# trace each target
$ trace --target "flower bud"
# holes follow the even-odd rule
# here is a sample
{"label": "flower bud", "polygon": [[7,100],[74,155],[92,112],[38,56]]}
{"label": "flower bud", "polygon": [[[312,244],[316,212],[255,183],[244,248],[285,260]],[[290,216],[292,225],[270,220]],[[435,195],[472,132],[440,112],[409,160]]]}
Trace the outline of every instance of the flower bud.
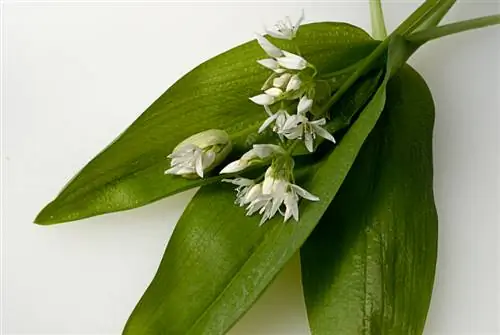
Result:
{"label": "flower bud", "polygon": [[216,129],[211,129],[192,135],[177,145],[168,157],[171,158],[171,168],[164,172],[167,174],[179,175],[186,178],[203,178],[205,172],[209,172],[223,161],[231,151],[232,147],[230,137],[225,131]]}
{"label": "flower bud", "polygon": [[302,83],[302,82],[298,74],[296,74],[292,76],[288,82],[286,88],[286,92],[294,91],[299,89]]}
{"label": "flower bud", "polygon": [[[291,80],[292,76],[290,73],[283,73],[283,74],[273,80],[273,86],[277,88],[282,88],[286,87],[290,80]],[[293,77],[297,76],[298,75],[294,75]]]}
{"label": "flower bud", "polygon": [[255,144],[252,149],[247,152],[238,160],[232,162],[225,167],[219,172],[222,174],[235,173],[243,170],[252,165],[260,162],[275,155],[281,155],[285,153],[285,150],[281,147],[277,145],[271,144]]}

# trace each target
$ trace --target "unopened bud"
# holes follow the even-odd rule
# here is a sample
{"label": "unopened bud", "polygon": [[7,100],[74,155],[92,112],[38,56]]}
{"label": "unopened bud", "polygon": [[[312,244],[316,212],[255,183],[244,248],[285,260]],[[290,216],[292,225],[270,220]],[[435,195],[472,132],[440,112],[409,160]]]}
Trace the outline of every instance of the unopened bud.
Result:
{"label": "unopened bud", "polygon": [[277,145],[269,144],[255,144],[253,148],[244,154],[239,160],[232,162],[222,169],[220,172],[222,174],[234,173],[239,172],[245,169],[251,165],[258,163],[275,155],[284,154],[285,152],[283,148]]}
{"label": "unopened bud", "polygon": [[167,174],[180,175],[186,178],[203,178],[205,172],[209,172],[223,161],[231,151],[232,147],[230,137],[225,131],[216,129],[211,129],[192,135],[177,145],[168,157],[171,158],[171,168],[164,172]]}

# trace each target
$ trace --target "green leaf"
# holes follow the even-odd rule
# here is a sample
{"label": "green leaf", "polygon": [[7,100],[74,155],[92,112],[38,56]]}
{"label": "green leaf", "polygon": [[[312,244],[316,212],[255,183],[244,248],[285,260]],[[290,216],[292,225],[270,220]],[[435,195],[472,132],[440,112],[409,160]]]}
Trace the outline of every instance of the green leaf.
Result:
{"label": "green leaf", "polygon": [[175,229],[155,277],[128,320],[123,334],[221,334],[227,331],[251,306],[291,257],[299,249],[325,212],[343,182],[363,143],[377,122],[385,103],[385,86],[395,66],[400,66],[405,52],[404,44],[390,43],[388,65],[384,81],[371,100],[331,154],[311,168],[299,180],[299,184],[319,197],[320,201],[314,203],[302,201],[300,205],[301,218],[298,224],[290,223],[284,224],[278,217],[259,227],[259,217],[245,217],[243,209],[233,205],[234,195],[229,185],[209,185],[202,188],[187,207]]}
{"label": "green leaf", "polygon": [[[83,168],[53,201],[44,208],[34,221],[39,224],[52,224],[81,219],[96,215],[138,207],[187,189],[216,181],[218,177],[199,181],[191,181],[163,174],[168,165],[166,157],[178,143],[190,135],[206,129],[217,128],[226,130],[233,140],[236,153],[247,148],[257,139],[252,135],[266,116],[260,107],[250,102],[247,98],[258,93],[269,72],[257,64],[255,60],[267,57],[256,42],[252,41],[234,48],[202,64],[179,80],[157,100],[117,139]],[[303,26],[296,40],[305,57],[322,72],[336,71],[357,62],[371,52],[377,44],[362,29],[343,23],[316,23]],[[294,50],[289,41],[274,41],[281,47]]]}
{"label": "green leaf", "polygon": [[371,21],[372,31],[372,35],[375,39],[380,40],[384,40],[387,36],[387,32],[385,24],[381,0],[373,0],[369,2],[370,8]]}
{"label": "green leaf", "polygon": [[383,115],[361,150],[341,189],[314,231],[301,249],[301,260],[304,291],[310,327],[314,335],[344,334],[422,334],[432,290],[437,253],[437,219],[432,190],[432,135],[434,119],[434,106],[429,90],[422,78],[409,67],[405,67],[399,74],[390,81],[387,90],[388,99]]}

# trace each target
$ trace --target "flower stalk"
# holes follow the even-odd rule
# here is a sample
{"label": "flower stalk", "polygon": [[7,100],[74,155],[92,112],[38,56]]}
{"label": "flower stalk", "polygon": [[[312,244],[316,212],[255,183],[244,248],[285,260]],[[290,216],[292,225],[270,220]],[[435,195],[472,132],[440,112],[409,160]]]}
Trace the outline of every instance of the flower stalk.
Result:
{"label": "flower stalk", "polygon": [[420,45],[432,40],[443,37],[458,33],[476,29],[500,24],[500,15],[493,15],[467,20],[427,29],[417,32],[408,36],[407,40],[413,43]]}

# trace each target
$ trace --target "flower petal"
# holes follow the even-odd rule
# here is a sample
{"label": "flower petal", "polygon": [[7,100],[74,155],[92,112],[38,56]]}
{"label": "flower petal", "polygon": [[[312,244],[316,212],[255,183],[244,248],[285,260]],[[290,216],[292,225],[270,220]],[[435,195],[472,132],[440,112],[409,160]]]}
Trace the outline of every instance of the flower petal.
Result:
{"label": "flower petal", "polygon": [[316,126],[322,126],[326,124],[326,119],[324,118],[320,118],[322,119],[315,120],[310,122],[311,125]]}
{"label": "flower petal", "polygon": [[303,60],[294,58],[284,57],[280,57],[276,59],[281,67],[291,70],[303,70],[307,65],[307,63]]}
{"label": "flower petal", "polygon": [[264,108],[266,112],[268,115],[268,116],[272,116],[273,114],[271,110],[268,105],[264,105]]}
{"label": "flower petal", "polygon": [[272,97],[279,97],[283,92],[280,88],[274,87],[273,87],[266,90],[265,93],[266,94]]}
{"label": "flower petal", "polygon": [[265,59],[257,60],[257,64],[258,63],[266,68],[273,70],[275,70],[279,68],[279,64],[278,63],[275,59],[271,58],[269,58]]}
{"label": "flower petal", "polygon": [[197,175],[201,178],[203,178],[203,172],[204,174],[203,167],[203,154],[201,153],[195,157],[195,168]]}
{"label": "flower petal", "polygon": [[274,58],[280,57],[283,56],[283,52],[266,39],[265,37],[259,34],[256,34],[256,37],[257,41],[264,51],[270,56]]}
{"label": "flower petal", "polygon": [[278,116],[278,114],[274,114],[267,118],[258,130],[258,133],[262,133]]}
{"label": "flower petal", "polygon": [[291,184],[291,188],[296,192],[296,194],[305,199],[312,201],[319,201],[320,199],[316,196],[312,194],[306,190],[295,184]]}
{"label": "flower petal", "polygon": [[291,216],[292,218],[292,215],[297,222],[299,218],[298,203],[298,197],[291,192],[288,192],[285,196],[284,203],[286,207],[286,210],[284,216],[284,222],[288,221]]}
{"label": "flower petal", "polygon": [[289,81],[292,76],[290,73],[283,73],[282,75],[277,78],[276,77],[273,81],[273,86],[279,88],[283,88]]}
{"label": "flower petal", "polygon": [[215,152],[210,150],[211,151],[205,152],[207,153],[202,154],[202,157],[203,169],[206,169],[210,167],[214,162],[216,158],[216,154]]}
{"label": "flower petal", "polygon": [[294,74],[290,79],[286,87],[286,92],[297,90],[300,88],[302,82],[298,74]]}
{"label": "flower petal", "polygon": [[268,195],[262,195],[253,201],[246,207],[247,212],[246,216],[250,216],[259,211],[263,209],[271,199],[272,198]]}
{"label": "flower petal", "polygon": [[265,94],[261,94],[250,98],[249,99],[253,102],[260,105],[270,105],[274,103],[275,98],[269,95]]}
{"label": "flower petal", "polygon": [[222,179],[222,182],[225,182],[240,186],[248,186],[254,184],[254,182],[252,179],[242,178],[236,178],[232,179]]}
{"label": "flower petal", "polygon": [[279,208],[282,204],[284,199],[283,196],[278,196],[280,195],[273,197],[272,205],[270,208],[268,212],[268,217],[271,218],[275,216],[279,209]]}
{"label": "flower petal", "polygon": [[305,17],[305,14],[303,9],[302,8],[301,15],[293,27],[293,29],[294,35],[295,35],[300,26],[300,25],[303,21]]}
{"label": "flower petal", "polygon": [[289,116],[283,126],[283,130],[286,131],[291,130],[298,127],[299,122],[301,121],[298,115],[291,115],[290,118]]}
{"label": "flower petal", "polygon": [[280,110],[276,113],[277,117],[275,122],[275,126],[276,130],[274,131],[282,131],[283,128],[287,120],[290,116],[286,111],[287,110]]}
{"label": "flower petal", "polygon": [[[315,133],[327,140],[333,142],[333,143],[337,143],[335,140],[335,139],[332,134],[331,134],[325,129],[319,126],[313,122],[311,122],[311,125]],[[322,120],[317,120],[320,121]]]}
{"label": "flower petal", "polygon": [[287,69],[294,70],[302,70],[307,67],[307,62],[305,59],[298,55],[284,51],[282,52],[286,55],[283,57],[279,57],[275,59],[278,61],[279,65]]}
{"label": "flower petal", "polygon": [[336,143],[335,139],[332,134],[331,135],[328,131],[321,127],[313,124],[312,126],[316,134],[334,143]]}
{"label": "flower petal", "polygon": [[265,178],[262,185],[262,193],[267,195],[271,194],[274,182],[275,182],[275,179],[271,177],[267,177],[269,178]]}
{"label": "flower petal", "polygon": [[299,114],[303,114],[310,110],[311,106],[312,108],[313,101],[314,100],[310,99],[305,95],[303,96],[302,96],[298,104],[297,109],[297,113]]}
{"label": "flower petal", "polygon": [[252,186],[246,195],[244,201],[244,203],[249,203],[253,201],[259,197],[262,193],[262,188],[261,184],[257,184]]}
{"label": "flower petal", "polygon": [[187,154],[190,154],[198,148],[196,145],[192,144],[188,143],[190,144],[184,144],[180,145],[175,148],[174,149],[172,153],[167,156],[168,158],[172,158],[181,157]]}
{"label": "flower petal", "polygon": [[313,152],[314,150],[314,142],[312,134],[309,132],[305,132],[305,136],[304,142],[306,147],[309,152]]}
{"label": "flower petal", "polygon": [[190,174],[194,173],[194,170],[191,168],[185,166],[179,165],[177,165],[165,171],[165,174],[179,175]]}
{"label": "flower petal", "polygon": [[282,33],[276,30],[266,29],[265,28],[265,32],[269,35],[275,38],[282,39],[286,38],[286,36]]}
{"label": "flower petal", "polygon": [[238,160],[233,162],[232,162],[225,167],[220,171],[220,175],[221,174],[233,173],[241,171],[248,167],[248,162],[244,160]]}
{"label": "flower petal", "polygon": [[273,154],[278,153],[283,153],[284,149],[280,146],[272,144],[254,144],[252,149],[251,151],[258,157],[262,159],[263,159],[267,158]]}

